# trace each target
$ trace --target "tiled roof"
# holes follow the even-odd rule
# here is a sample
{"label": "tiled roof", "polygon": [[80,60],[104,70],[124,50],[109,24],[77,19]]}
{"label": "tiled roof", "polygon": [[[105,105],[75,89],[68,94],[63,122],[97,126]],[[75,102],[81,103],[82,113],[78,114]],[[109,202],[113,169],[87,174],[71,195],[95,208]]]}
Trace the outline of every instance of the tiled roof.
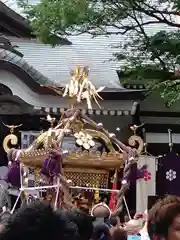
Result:
{"label": "tiled roof", "polygon": [[111,57],[112,59],[112,54],[106,50],[109,44],[105,44],[99,40],[99,44],[97,43],[98,39],[89,39],[89,41],[81,41],[82,37],[78,37],[79,40],[75,42],[73,38],[73,45],[65,45],[53,48],[51,46],[39,43],[33,40],[29,40],[14,38],[9,38],[13,45],[19,46],[18,50],[24,54],[24,58],[29,65],[31,65],[39,71],[45,76],[53,81],[56,85],[64,85],[69,82],[69,71],[77,65],[84,66],[89,66],[91,70],[90,74],[90,78],[96,86],[104,86],[108,88],[123,88],[120,84],[116,69],[113,68],[113,63],[108,62]]}
{"label": "tiled roof", "polygon": [[[114,46],[127,41],[127,36],[117,35],[112,35],[107,37],[101,36],[94,38],[87,34],[76,36],[68,38],[73,43],[70,46],[66,45],[54,48],[50,46],[35,42],[36,41],[17,39],[11,39],[13,45],[19,45],[19,51],[24,54],[24,58],[28,63],[34,67],[39,71],[45,76],[50,79],[55,83],[59,85],[65,85],[69,80],[69,71],[73,68],[78,64],[82,66],[88,65],[91,69],[90,77],[93,83],[98,86],[105,86],[108,88],[119,88],[123,89],[119,81],[119,78],[117,74],[117,70],[119,70],[121,66],[121,63],[113,61],[109,61],[113,58],[113,53],[122,50],[113,48]],[[146,27],[146,31],[150,34],[154,33],[160,30],[169,29],[167,26],[159,25],[150,25]],[[10,4],[8,5],[16,11],[20,12],[15,4],[10,6]],[[29,0],[30,3],[35,3],[39,2],[39,0]],[[15,2],[15,0],[2,0],[9,2]]]}
{"label": "tiled roof", "polygon": [[[62,46],[54,48],[50,46],[38,43],[34,41],[29,40],[15,39],[10,39],[13,45],[18,45],[19,49],[18,50],[24,54],[24,59],[31,65],[39,71],[45,76],[50,79],[55,83],[59,85],[65,85],[69,80],[69,71],[77,65],[84,66],[88,65],[91,68],[90,77],[93,83],[97,86],[104,86],[108,88],[117,88],[124,89],[121,85],[116,71],[115,62],[108,61],[112,58],[112,53],[115,51],[111,48],[111,44],[117,44],[119,41],[119,36],[102,37],[92,38],[86,34],[82,36],[72,37],[68,39],[74,43],[70,46]],[[21,13],[20,9],[18,8],[15,0],[1,0],[8,6],[16,12]],[[38,2],[38,0],[29,0],[29,3],[33,4]]]}
{"label": "tiled roof", "polygon": [[4,51],[5,54],[4,55],[2,58],[0,58],[2,60],[13,64],[21,68],[33,79],[38,83],[41,85],[42,84],[48,84],[46,83],[52,84],[51,80],[44,76],[38,71],[33,67],[28,64],[27,63],[23,58],[13,53],[8,51]]}

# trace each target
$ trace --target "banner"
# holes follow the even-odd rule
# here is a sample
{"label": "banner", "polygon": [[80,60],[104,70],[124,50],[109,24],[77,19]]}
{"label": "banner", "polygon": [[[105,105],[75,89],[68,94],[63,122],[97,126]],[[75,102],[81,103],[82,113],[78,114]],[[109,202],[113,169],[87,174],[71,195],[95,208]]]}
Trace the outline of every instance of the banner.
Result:
{"label": "banner", "polygon": [[158,159],[158,169],[156,177],[156,191],[159,196],[163,196],[165,194],[180,196],[180,184],[179,186],[180,180],[180,156],[174,152],[171,152]]}
{"label": "banner", "polygon": [[147,165],[147,169],[144,172],[143,177],[142,179],[138,179],[136,183],[136,212],[144,212],[147,208],[148,200],[148,196],[152,196],[156,195],[156,159],[154,156],[140,155],[138,161],[138,165],[137,163],[138,168],[142,167],[145,163]]}

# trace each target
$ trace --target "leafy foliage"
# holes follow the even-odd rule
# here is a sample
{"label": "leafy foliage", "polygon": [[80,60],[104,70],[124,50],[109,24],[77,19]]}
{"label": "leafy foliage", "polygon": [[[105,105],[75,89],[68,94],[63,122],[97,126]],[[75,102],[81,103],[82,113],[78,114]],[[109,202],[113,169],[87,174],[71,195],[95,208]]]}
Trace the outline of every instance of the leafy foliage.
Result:
{"label": "leafy foliage", "polygon": [[84,33],[88,33],[95,37],[99,35],[123,35],[127,36],[127,42],[117,45],[118,50],[115,54],[116,59],[121,63],[121,73],[120,71],[121,80],[128,81],[136,80],[141,81],[150,89],[155,89],[159,91],[161,95],[167,102],[170,105],[180,98],[180,0],[42,0],[38,5],[28,5],[25,1],[19,0],[29,19],[38,38],[43,42],[52,44],[54,46],[58,44],[56,36],[61,36],[76,35]]}

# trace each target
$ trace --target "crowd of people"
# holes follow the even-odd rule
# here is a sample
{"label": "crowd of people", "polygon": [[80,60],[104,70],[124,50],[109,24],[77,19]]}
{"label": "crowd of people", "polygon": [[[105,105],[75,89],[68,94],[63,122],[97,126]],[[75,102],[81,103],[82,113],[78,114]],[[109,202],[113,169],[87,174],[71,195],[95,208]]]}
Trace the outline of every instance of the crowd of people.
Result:
{"label": "crowd of people", "polygon": [[121,222],[117,217],[109,215],[108,207],[106,208],[105,204],[100,204],[93,208],[92,214],[88,214],[82,210],[75,208],[70,210],[60,209],[54,211],[51,206],[41,202],[31,203],[18,209],[12,216],[7,210],[2,210],[0,221],[0,240],[51,240],[49,239],[58,240],[91,240],[122,240],[131,239],[154,240],[180,240],[180,198],[175,196],[166,196],[166,197],[157,201],[149,211],[142,214],[136,213],[133,219],[132,219],[127,222]]}

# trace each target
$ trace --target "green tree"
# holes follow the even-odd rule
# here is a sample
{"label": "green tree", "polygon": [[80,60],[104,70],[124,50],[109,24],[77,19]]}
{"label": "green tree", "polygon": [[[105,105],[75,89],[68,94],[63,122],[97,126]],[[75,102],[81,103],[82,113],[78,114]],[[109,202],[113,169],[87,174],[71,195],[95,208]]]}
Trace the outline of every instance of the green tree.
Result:
{"label": "green tree", "polygon": [[[128,39],[125,43],[121,43],[117,46],[118,52],[115,48],[115,55],[116,60],[121,62],[120,77],[122,81],[141,81],[151,90],[158,90],[169,106],[180,98],[180,0],[42,0],[38,5],[29,5],[24,1],[20,0],[21,5],[28,17],[36,35],[42,42],[49,43],[54,46],[58,44],[56,36],[78,35],[84,33],[88,33],[95,37],[99,35],[125,35]],[[151,27],[151,34],[147,29]]]}

